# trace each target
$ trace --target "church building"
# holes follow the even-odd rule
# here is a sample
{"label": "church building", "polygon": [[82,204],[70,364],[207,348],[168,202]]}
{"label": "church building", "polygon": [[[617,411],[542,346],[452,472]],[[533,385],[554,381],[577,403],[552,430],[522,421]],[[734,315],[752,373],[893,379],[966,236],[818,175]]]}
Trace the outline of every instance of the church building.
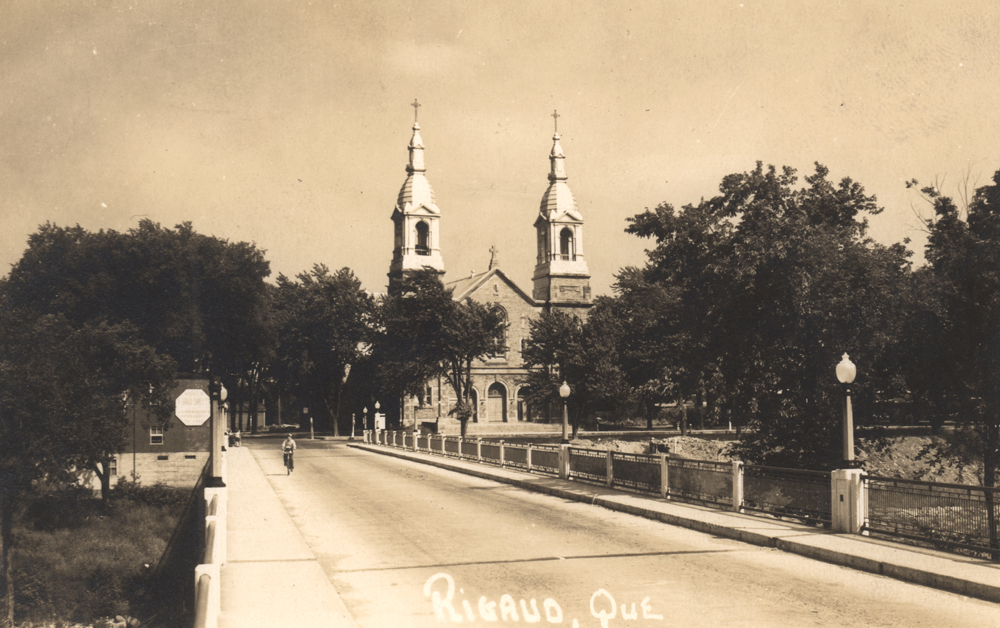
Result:
{"label": "church building", "polygon": [[[406,168],[407,176],[399,193],[392,217],[394,228],[394,247],[389,273],[390,287],[407,273],[428,268],[437,271],[457,301],[471,300],[499,307],[507,321],[503,352],[473,363],[471,398],[475,412],[470,428],[477,424],[497,424],[531,421],[549,421],[545,413],[533,412],[526,402],[528,369],[524,365],[521,352],[530,335],[530,321],[546,310],[560,309],[584,319],[592,303],[590,277],[583,246],[583,219],[567,182],[565,158],[556,127],[549,159],[548,187],[542,196],[539,211],[533,224],[537,246],[537,255],[530,294],[500,268],[497,247],[491,247],[489,270],[456,279],[446,279],[440,236],[441,212],[426,174],[424,147],[419,124],[415,121],[409,147],[409,163]],[[446,417],[457,401],[451,386],[443,377],[428,383],[423,395],[406,401],[403,413],[404,426],[439,420],[445,431],[457,430],[458,421]],[[525,237],[530,232],[525,224]]]}

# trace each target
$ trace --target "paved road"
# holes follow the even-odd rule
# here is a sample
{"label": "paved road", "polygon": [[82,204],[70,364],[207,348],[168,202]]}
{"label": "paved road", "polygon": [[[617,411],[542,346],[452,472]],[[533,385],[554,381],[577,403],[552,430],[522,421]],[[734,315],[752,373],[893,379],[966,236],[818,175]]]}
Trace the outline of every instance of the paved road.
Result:
{"label": "paved road", "polygon": [[276,442],[248,443],[276,492],[360,627],[488,625],[492,617],[507,625],[622,626],[749,627],[1000,626],[1000,607],[994,605],[659,523],[355,449],[339,444],[299,441],[295,473],[286,477]]}

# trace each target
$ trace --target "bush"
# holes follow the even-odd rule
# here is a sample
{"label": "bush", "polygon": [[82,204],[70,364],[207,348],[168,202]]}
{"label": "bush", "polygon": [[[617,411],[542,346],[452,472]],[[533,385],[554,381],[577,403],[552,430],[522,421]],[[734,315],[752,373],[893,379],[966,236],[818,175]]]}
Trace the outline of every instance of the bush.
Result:
{"label": "bush", "polygon": [[144,487],[127,481],[115,487],[112,502],[106,508],[100,500],[76,490],[29,496],[15,520],[14,567],[15,602],[18,620],[36,622],[69,621],[92,622],[102,617],[136,614],[155,591],[151,590],[150,574],[163,553],[183,510],[189,491],[158,486]]}
{"label": "bush", "polygon": [[187,500],[190,494],[190,490],[171,487],[158,483],[148,486],[141,485],[139,479],[132,481],[122,475],[113,489],[111,495],[112,501],[117,502],[125,501],[154,506],[182,506]]}

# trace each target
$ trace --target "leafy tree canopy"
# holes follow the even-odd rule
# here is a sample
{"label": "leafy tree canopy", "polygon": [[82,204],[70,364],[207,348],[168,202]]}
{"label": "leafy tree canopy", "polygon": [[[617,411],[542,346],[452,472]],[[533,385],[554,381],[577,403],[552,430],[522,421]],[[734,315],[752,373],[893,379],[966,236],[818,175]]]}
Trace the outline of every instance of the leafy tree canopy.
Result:
{"label": "leafy tree canopy", "polygon": [[748,459],[807,466],[836,461],[839,450],[839,392],[832,368],[848,352],[860,368],[854,391],[866,399],[892,385],[892,341],[897,338],[909,253],[903,245],[883,246],[867,237],[867,216],[882,211],[861,186],[847,177],[836,184],[827,179],[828,169],[819,165],[800,188],[794,169],[758,165],[753,171],[724,177],[719,196],[676,210],[667,203],[631,218],[628,232],[656,241],[645,267],[619,280],[624,294],[650,294],[650,286],[658,286],[662,307],[646,316],[647,325],[668,331],[660,338],[674,342],[678,352],[665,351],[661,362],[646,357],[648,375],[666,377],[687,396],[695,385],[710,387],[717,402],[730,407],[753,431],[743,442],[743,453]]}

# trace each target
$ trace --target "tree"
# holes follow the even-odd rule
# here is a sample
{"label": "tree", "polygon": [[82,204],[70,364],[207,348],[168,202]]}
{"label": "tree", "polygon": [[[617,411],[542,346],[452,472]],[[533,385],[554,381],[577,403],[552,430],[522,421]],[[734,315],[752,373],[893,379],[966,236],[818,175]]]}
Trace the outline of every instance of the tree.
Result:
{"label": "tree", "polygon": [[[0,461],[0,541],[2,545],[2,572],[6,582],[7,620],[13,621],[13,587],[11,562],[13,511],[18,496],[30,489],[32,482],[42,479],[75,483],[81,470],[90,469],[100,478],[102,497],[106,505],[110,491],[110,459],[126,446],[129,422],[125,411],[129,403],[145,405],[151,415],[165,420],[170,412],[169,397],[175,366],[170,358],[159,355],[139,338],[130,324],[87,323],[77,328],[59,314],[36,317],[31,313],[3,306],[0,310]],[[3,305],[10,303],[0,295]]]}
{"label": "tree", "polygon": [[215,374],[227,377],[231,388],[235,387],[233,379],[247,372],[258,358],[259,348],[267,345],[268,321],[264,315],[266,303],[266,278],[270,272],[268,262],[254,245],[242,242],[235,243],[196,233],[190,222],[168,229],[144,219],[138,227],[123,234],[112,230],[92,232],[79,227],[59,227],[48,222],[29,238],[29,247],[10,273],[7,288],[12,306],[43,314],[61,314],[76,326],[88,321],[131,322],[141,338],[159,353],[171,356],[182,370],[194,372],[209,354]]}
{"label": "tree", "polygon": [[[506,324],[504,316],[498,308],[467,300],[462,302],[451,301],[451,307],[445,309],[442,328],[441,354],[445,368],[445,376],[459,401],[451,413],[460,421],[460,433],[463,438],[466,434],[467,423],[475,413],[470,399],[472,387],[472,366],[475,361],[488,355],[501,353],[507,349],[500,347],[502,331]],[[447,291],[449,299],[452,291]]]}
{"label": "tree", "polygon": [[[1000,467],[1000,170],[993,175],[992,184],[978,188],[968,206],[965,218],[952,199],[944,196],[933,186],[921,190],[933,204],[934,216],[926,220],[929,233],[926,255],[937,299],[929,300],[922,311],[924,318],[929,319],[940,339],[936,346],[938,352],[921,363],[923,369],[933,371],[936,377],[929,378],[935,387],[927,386],[928,380],[918,380],[923,392],[936,393],[944,400],[951,399],[961,410],[959,416],[978,434],[983,465],[983,486],[996,486]],[[991,517],[991,528],[996,538],[996,519]],[[914,179],[907,186],[918,185]]]}
{"label": "tree", "polygon": [[309,273],[300,273],[293,281],[279,274],[275,296],[275,309],[281,312],[276,365],[283,379],[296,381],[300,396],[321,403],[335,436],[339,436],[341,399],[349,368],[362,358],[362,346],[370,340],[374,298],[363,289],[360,282],[349,268],[343,268],[331,274],[326,266],[317,263]]}
{"label": "tree", "polygon": [[382,388],[394,399],[420,394],[425,383],[435,377],[444,376],[453,389],[458,403],[451,413],[459,420],[462,436],[473,413],[469,400],[471,389],[471,368],[475,361],[498,351],[505,321],[499,310],[493,306],[470,301],[455,302],[452,291],[442,284],[437,272],[426,270],[406,275],[382,302],[380,309],[380,334],[373,346],[372,354],[379,371]]}
{"label": "tree", "polygon": [[627,416],[634,403],[635,394],[628,381],[621,354],[623,339],[628,332],[618,307],[620,301],[607,297],[598,297],[581,328],[580,344],[582,368],[582,380],[578,389],[589,408],[611,413],[613,420]]}
{"label": "tree", "polygon": [[666,204],[631,218],[628,232],[657,241],[643,272],[645,282],[659,284],[690,311],[669,327],[690,337],[690,348],[665,373],[686,397],[703,385],[719,403],[728,405],[752,430],[741,440],[741,453],[749,460],[797,466],[833,466],[838,460],[840,391],[832,374],[841,354],[847,351],[863,369],[853,390],[861,405],[870,401],[875,391],[892,392],[896,368],[892,348],[898,339],[909,253],[903,245],[882,246],[867,237],[867,216],[881,212],[874,199],[848,177],[835,184],[827,179],[828,170],[819,164],[800,189],[794,169],[758,165],[753,171],[724,177],[718,196],[677,212]]}
{"label": "tree", "polygon": [[545,310],[537,318],[529,322],[529,338],[522,353],[522,358],[526,367],[533,367],[528,376],[529,395],[527,401],[533,408],[546,408],[546,414],[551,415],[554,408],[561,408],[564,402],[558,391],[563,381],[570,385],[571,394],[566,403],[572,419],[573,437],[577,435],[580,421],[586,402],[584,383],[586,367],[583,357],[583,325],[579,318],[560,310]]}

